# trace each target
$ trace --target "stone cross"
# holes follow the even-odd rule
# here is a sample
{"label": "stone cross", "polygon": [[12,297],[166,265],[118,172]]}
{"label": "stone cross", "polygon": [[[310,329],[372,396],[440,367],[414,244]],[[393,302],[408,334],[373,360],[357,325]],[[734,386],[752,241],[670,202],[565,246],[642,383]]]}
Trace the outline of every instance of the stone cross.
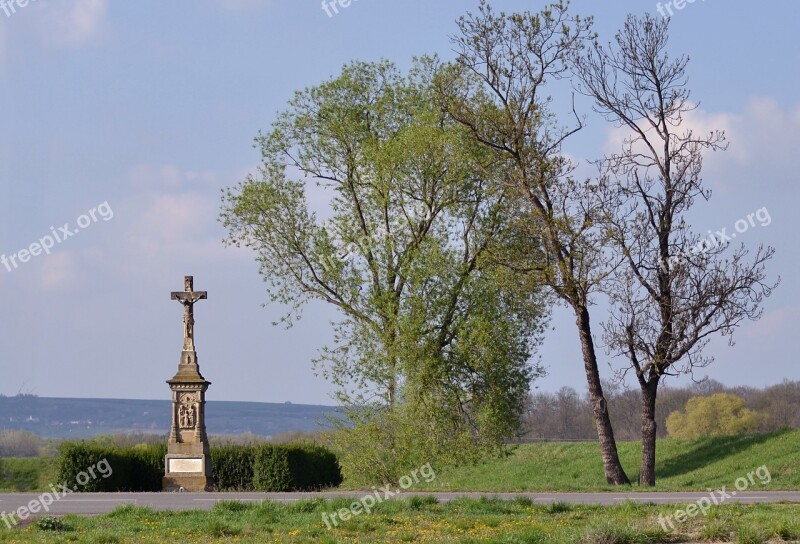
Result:
{"label": "stone cross", "polygon": [[185,276],[185,288],[183,292],[171,292],[171,300],[178,300],[184,307],[184,342],[183,351],[195,351],[194,340],[194,321],[193,306],[198,300],[207,299],[207,291],[193,291],[193,276]]}
{"label": "stone cross", "polygon": [[208,491],[213,487],[213,478],[209,445],[205,422],[205,393],[211,384],[201,375],[194,343],[194,320],[193,307],[196,302],[207,298],[207,291],[193,291],[193,276],[185,276],[185,291],[171,292],[171,299],[179,301],[184,306],[184,342],[177,374],[168,381],[172,394],[171,432],[169,436],[162,488],[166,490],[184,490],[193,492]]}

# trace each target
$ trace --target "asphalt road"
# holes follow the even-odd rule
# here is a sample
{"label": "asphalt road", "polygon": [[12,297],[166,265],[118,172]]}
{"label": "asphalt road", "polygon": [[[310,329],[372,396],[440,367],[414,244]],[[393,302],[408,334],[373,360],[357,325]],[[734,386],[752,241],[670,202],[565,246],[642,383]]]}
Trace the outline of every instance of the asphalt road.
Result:
{"label": "asphalt road", "polygon": [[[349,492],[295,493],[72,493],[57,499],[51,493],[50,497],[30,493],[10,494],[0,494],[0,514],[15,512],[21,507],[30,508],[38,503],[36,515],[45,514],[43,503],[52,502],[46,506],[50,515],[78,514],[87,515],[107,513],[122,505],[129,504],[151,507],[156,510],[208,510],[221,500],[235,500],[245,502],[273,501],[287,503],[305,499],[320,497],[326,499],[345,497],[358,499],[372,492],[364,491]],[[491,497],[509,500],[519,497],[527,497],[537,503],[544,504],[559,502],[582,504],[612,505],[627,501],[641,503],[687,505],[712,496],[710,492],[702,493],[636,492],[632,493],[400,493],[399,498],[416,495],[437,497],[440,502],[445,503],[463,497],[477,498],[482,497]],[[800,491],[780,492],[737,491],[726,489],[727,496],[723,498],[718,490],[714,491],[715,502],[765,503],[786,502],[800,503]],[[0,530],[4,523],[0,519]]]}

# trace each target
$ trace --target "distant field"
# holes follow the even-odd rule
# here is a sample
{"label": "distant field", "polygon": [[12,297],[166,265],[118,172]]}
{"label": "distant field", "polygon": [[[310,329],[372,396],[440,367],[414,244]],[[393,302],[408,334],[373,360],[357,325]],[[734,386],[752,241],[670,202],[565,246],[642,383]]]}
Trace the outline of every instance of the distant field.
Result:
{"label": "distant field", "polygon": [[[757,479],[757,488],[773,490],[800,489],[800,431],[782,431],[773,433],[735,437],[709,438],[692,441],[660,440],[657,449],[657,489],[665,491],[703,490],[724,486],[731,487],[738,478],[765,464],[771,476],[771,482],[763,487]],[[437,472],[437,478],[429,484],[415,485],[414,490],[429,491],[484,491],[488,492],[521,491],[599,491],[612,489],[604,481],[599,446],[595,443],[539,443],[517,446],[509,457],[476,466],[442,469]],[[623,465],[632,481],[637,481],[641,450],[639,442],[619,443],[619,451]],[[640,488],[634,484],[633,489],[646,491],[653,488]]]}
{"label": "distant field", "polygon": [[628,504],[606,507],[559,504],[544,506],[521,500],[506,502],[486,500],[459,500],[443,506],[424,496],[413,499],[382,502],[369,513],[363,512],[336,526],[325,524],[322,516],[350,506],[347,501],[304,501],[288,505],[267,502],[262,504],[220,503],[210,512],[159,513],[146,508],[127,506],[107,515],[95,517],[40,518],[23,529],[10,530],[0,527],[0,543],[19,544],[42,542],[76,542],[122,544],[189,542],[196,543],[320,543],[325,544],[414,543],[573,544],[648,544],[710,541],[762,544],[768,541],[787,541],[800,539],[800,505],[716,506],[706,517],[699,515],[665,530],[658,517],[673,515],[676,507],[667,505],[653,506]]}

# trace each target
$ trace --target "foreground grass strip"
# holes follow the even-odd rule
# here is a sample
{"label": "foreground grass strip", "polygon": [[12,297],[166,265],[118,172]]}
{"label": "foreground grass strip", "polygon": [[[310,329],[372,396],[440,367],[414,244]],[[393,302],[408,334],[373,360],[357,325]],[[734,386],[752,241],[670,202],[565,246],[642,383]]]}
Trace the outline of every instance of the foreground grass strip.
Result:
{"label": "foreground grass strip", "polygon": [[0,543],[73,542],[101,544],[170,543],[177,540],[185,543],[262,542],[349,544],[415,542],[426,543],[575,544],[646,544],[713,541],[724,542],[758,542],[794,540],[800,535],[800,505],[726,505],[716,508],[706,517],[693,518],[670,533],[658,526],[658,516],[674,511],[676,507],[668,505],[651,506],[628,503],[611,507],[572,505],[561,503],[554,505],[536,505],[527,500],[510,501],[461,499],[445,505],[418,498],[414,500],[397,500],[381,503],[371,513],[355,516],[332,529],[327,529],[321,515],[347,506],[347,501],[308,500],[290,504],[221,502],[209,512],[156,512],[148,508],[124,506],[107,515],[95,517],[40,518],[24,528],[0,531]]}

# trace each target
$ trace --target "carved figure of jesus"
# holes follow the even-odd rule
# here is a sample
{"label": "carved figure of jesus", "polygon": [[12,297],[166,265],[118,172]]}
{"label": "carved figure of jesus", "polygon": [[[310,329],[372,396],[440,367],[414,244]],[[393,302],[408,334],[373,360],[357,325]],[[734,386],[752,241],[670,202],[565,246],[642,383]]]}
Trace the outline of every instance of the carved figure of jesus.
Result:
{"label": "carved figure of jesus", "polygon": [[207,299],[207,292],[203,291],[193,291],[193,276],[185,276],[185,290],[182,292],[171,292],[171,300],[178,300],[184,307],[184,342],[183,351],[195,351],[194,340],[194,322],[193,307],[196,302],[203,299]]}

